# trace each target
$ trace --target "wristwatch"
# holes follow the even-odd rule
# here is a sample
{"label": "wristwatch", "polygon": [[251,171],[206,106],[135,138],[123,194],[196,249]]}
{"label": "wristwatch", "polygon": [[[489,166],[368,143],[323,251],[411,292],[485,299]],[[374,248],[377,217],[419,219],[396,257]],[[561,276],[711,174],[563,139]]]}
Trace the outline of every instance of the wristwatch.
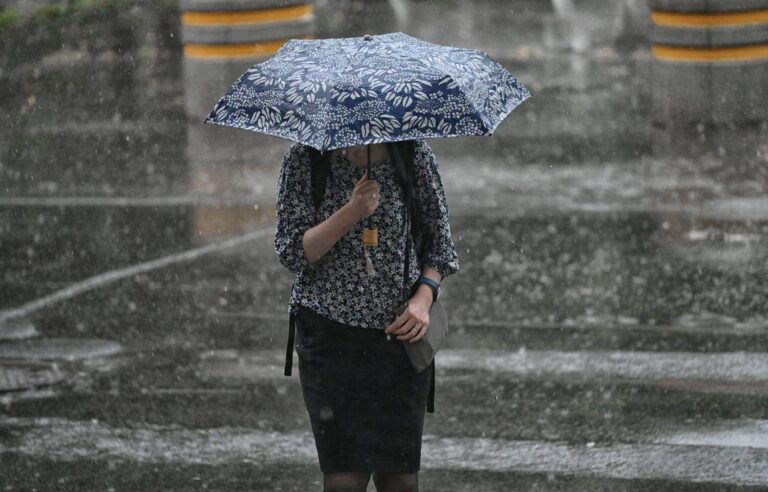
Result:
{"label": "wristwatch", "polygon": [[433,303],[437,301],[439,297],[440,293],[440,284],[432,279],[425,276],[421,276],[417,281],[417,285],[422,283],[428,285],[432,289],[433,295]]}

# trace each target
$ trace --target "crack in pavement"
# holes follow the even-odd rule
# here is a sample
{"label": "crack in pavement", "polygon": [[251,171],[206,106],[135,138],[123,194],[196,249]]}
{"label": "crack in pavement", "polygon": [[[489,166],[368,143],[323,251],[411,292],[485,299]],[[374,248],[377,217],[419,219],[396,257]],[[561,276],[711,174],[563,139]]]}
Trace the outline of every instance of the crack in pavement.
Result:
{"label": "crack in pavement", "polygon": [[274,227],[268,227],[225,240],[161,257],[138,264],[109,271],[84,279],[52,293],[26,303],[18,307],[0,311],[0,335],[4,330],[3,324],[13,319],[27,316],[34,312],[61,301],[69,299],[89,290],[138,274],[161,268],[172,264],[196,259],[206,254],[237,246],[258,239],[262,238],[268,234],[274,234]]}

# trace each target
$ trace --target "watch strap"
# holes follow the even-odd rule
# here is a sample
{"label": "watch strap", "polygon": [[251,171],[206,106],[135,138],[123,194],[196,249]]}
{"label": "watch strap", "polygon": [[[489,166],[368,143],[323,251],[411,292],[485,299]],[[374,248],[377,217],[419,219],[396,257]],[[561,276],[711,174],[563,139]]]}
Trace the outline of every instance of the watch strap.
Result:
{"label": "watch strap", "polygon": [[425,284],[429,286],[432,290],[433,294],[433,302],[437,301],[439,294],[439,287],[440,289],[439,283],[430,278],[425,276],[421,276],[416,283],[421,284]]}

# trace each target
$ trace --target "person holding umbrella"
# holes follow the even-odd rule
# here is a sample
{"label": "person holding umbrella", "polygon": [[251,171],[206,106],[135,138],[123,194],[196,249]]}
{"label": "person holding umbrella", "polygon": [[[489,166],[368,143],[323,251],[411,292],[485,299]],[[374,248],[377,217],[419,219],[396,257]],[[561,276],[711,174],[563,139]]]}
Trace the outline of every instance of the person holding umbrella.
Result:
{"label": "person holding umbrella", "polygon": [[441,303],[436,303],[442,281],[460,268],[452,238],[445,196],[436,158],[425,139],[492,134],[507,114],[533,94],[511,74],[482,51],[433,44],[399,32],[350,38],[290,39],[271,58],[248,69],[216,104],[204,122],[269,134],[294,141],[282,158],[278,181],[275,249],[282,264],[296,275],[289,303],[289,329],[285,375],[290,377],[293,348],[298,352],[300,384],[315,439],[326,491],[365,490],[372,474],[378,491],[417,491],[424,412],[434,412],[434,353],[446,331],[447,317]]}
{"label": "person holding umbrella", "polygon": [[[366,490],[371,474],[378,491],[417,491],[424,417],[432,372],[415,372],[401,344],[419,340],[429,328],[429,311],[435,296],[434,287],[459,269],[458,257],[451,235],[447,205],[435,156],[425,141],[419,140],[343,148],[324,155],[303,144],[293,144],[283,157],[278,184],[276,251],[282,264],[297,275],[289,303],[291,312],[296,312],[296,344],[302,393],[309,415],[324,479],[324,490]],[[401,315],[392,315],[400,302],[406,236],[410,232],[415,244],[410,256],[420,258],[421,267],[414,261],[409,276],[416,289]],[[311,166],[320,166],[323,158],[330,160],[325,195],[317,208],[311,201]],[[364,243],[360,240],[366,220],[373,218],[381,241],[377,247],[370,248],[375,274],[371,277],[363,259]],[[414,197],[412,231],[404,231],[403,212],[407,195]],[[360,159],[368,149],[372,158]],[[368,179],[367,163],[375,179]]]}

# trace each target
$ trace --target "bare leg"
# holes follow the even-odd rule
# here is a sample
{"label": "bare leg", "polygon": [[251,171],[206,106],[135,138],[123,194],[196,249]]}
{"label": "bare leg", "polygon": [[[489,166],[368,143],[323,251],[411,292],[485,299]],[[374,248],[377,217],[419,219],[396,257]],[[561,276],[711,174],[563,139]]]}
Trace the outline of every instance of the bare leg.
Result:
{"label": "bare leg", "polygon": [[377,492],[418,492],[418,472],[400,474],[394,473],[373,473],[373,479]]}
{"label": "bare leg", "polygon": [[370,473],[350,472],[331,472],[329,473],[324,473],[324,492],[365,492],[370,478]]}

